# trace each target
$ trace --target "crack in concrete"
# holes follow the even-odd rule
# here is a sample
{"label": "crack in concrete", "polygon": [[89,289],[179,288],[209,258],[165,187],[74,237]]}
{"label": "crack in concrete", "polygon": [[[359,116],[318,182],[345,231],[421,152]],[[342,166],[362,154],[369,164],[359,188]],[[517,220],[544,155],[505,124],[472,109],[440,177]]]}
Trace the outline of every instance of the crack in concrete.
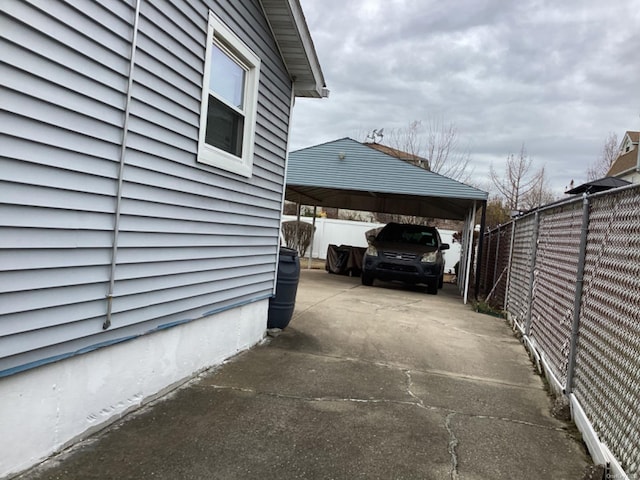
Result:
{"label": "crack in concrete", "polygon": [[[539,390],[538,386],[532,386],[514,383],[490,378],[433,369],[411,369],[415,372],[424,374],[470,381],[474,382],[505,386],[526,390]],[[325,353],[309,352],[298,352],[272,345],[269,347],[302,355],[306,355],[323,358],[333,359],[382,367],[394,370],[407,371],[406,366],[398,364],[369,360]]]}
{"label": "crack in concrete", "polygon": [[[495,342],[495,337],[492,335],[477,333],[468,330],[460,327],[455,326],[450,323],[435,319],[431,319],[432,322],[438,324],[447,328],[453,330],[472,336],[484,339],[488,339]],[[511,336],[507,338],[511,341]]]}
{"label": "crack in concrete", "polygon": [[460,480],[458,450],[460,442],[456,436],[451,422],[456,416],[460,416],[471,419],[482,419],[505,422],[564,433],[567,432],[565,428],[547,426],[510,418],[487,415],[469,414],[445,408],[428,405],[413,391],[413,381],[410,369],[403,369],[406,379],[406,392],[413,400],[407,401],[373,398],[359,398],[347,397],[343,398],[337,397],[313,397],[272,392],[261,392],[251,388],[219,385],[213,385],[209,387],[218,390],[228,390],[267,396],[284,399],[313,402],[341,402],[363,404],[379,404],[398,405],[416,407],[429,411],[434,411],[444,414],[444,425],[449,437],[447,448],[451,464],[449,474],[450,480]]}
{"label": "crack in concrete", "polygon": [[349,397],[312,397],[271,392],[263,392],[248,388],[220,385],[211,385],[208,387],[218,390],[228,390],[259,395],[268,396],[276,398],[314,402],[346,402],[368,404],[393,404],[409,406],[416,406],[416,402],[408,401],[370,398],[368,399]]}
{"label": "crack in concrete", "polygon": [[421,303],[423,301],[421,300],[417,301],[409,301],[402,303],[396,303],[391,305],[387,305],[371,304],[376,306],[375,312],[377,313],[385,311],[398,311],[409,306]]}
{"label": "crack in concrete", "polygon": [[556,432],[565,433],[568,429],[561,427],[556,427],[505,417],[467,413],[442,407],[425,404],[423,400],[414,393],[411,388],[413,384],[409,370],[404,370],[407,380],[407,387],[406,392],[413,400],[409,401],[375,398],[335,397],[313,397],[272,392],[259,391],[251,388],[219,385],[211,385],[207,387],[219,390],[228,390],[285,399],[315,402],[345,402],[367,404],[391,404],[417,407],[425,410],[446,413],[447,417],[451,417],[456,415],[471,419],[484,419],[511,423]]}
{"label": "crack in concrete", "polygon": [[542,429],[546,430],[567,433],[567,428],[560,427],[556,427],[545,425],[538,424],[531,422],[511,418],[486,415],[472,414],[468,414],[461,412],[451,412],[463,416],[474,419],[483,419],[501,421],[510,423]]}
{"label": "crack in concrete", "polygon": [[439,410],[437,407],[425,405],[424,401],[420,398],[412,391],[413,381],[411,375],[411,371],[405,368],[404,372],[407,378],[407,386],[406,390],[409,395],[416,401],[414,402],[409,402],[421,408],[428,410]]}
{"label": "crack in concrete", "polygon": [[343,290],[341,290],[332,295],[329,296],[322,299],[302,310],[296,311],[292,317],[292,320],[297,318],[313,308],[325,302],[326,301],[341,295],[353,289],[360,287],[361,285],[357,284]]}
{"label": "crack in concrete", "polygon": [[457,413],[453,412],[448,414],[445,418],[445,427],[449,435],[450,440],[448,446],[448,451],[451,457],[451,465],[450,476],[451,480],[459,480],[457,449],[459,442],[454,433],[451,424],[451,420]]}

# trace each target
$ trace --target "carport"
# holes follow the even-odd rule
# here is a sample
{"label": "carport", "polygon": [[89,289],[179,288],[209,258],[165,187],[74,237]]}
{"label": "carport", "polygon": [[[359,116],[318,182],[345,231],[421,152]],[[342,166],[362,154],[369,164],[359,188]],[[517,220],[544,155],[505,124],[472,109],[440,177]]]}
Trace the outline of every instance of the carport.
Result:
{"label": "carport", "polygon": [[[373,212],[410,215],[464,221],[458,287],[466,304],[468,297],[474,228],[478,209],[482,212],[481,229],[484,229],[484,217],[488,193],[468,185],[413,165],[402,160],[349,138],[343,138],[334,141],[291,152],[289,156],[286,177],[286,200],[316,207],[320,206]],[[476,258],[476,265],[481,261],[480,252]],[[478,252],[483,251],[480,243]]]}

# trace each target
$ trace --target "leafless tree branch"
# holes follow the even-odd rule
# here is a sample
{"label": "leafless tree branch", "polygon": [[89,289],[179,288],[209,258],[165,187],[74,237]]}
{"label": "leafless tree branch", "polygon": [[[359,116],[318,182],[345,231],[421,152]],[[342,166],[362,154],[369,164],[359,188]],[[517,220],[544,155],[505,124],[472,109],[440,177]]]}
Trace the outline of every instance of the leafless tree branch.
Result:
{"label": "leafless tree branch", "polygon": [[426,169],[462,182],[468,182],[473,172],[470,166],[470,155],[469,150],[461,147],[460,142],[460,134],[455,124],[430,119],[426,124],[417,120],[410,123],[407,127],[391,130],[387,137],[389,146],[398,150],[409,153],[415,159],[411,162]]}
{"label": "leafless tree branch", "polygon": [[490,168],[490,177],[494,186],[505,201],[506,207],[513,211],[531,209],[553,200],[553,196],[548,187],[544,168],[534,171],[531,157],[527,154],[524,143],[518,155],[508,154],[503,173],[498,172],[492,164]]}
{"label": "leafless tree branch", "polygon": [[587,171],[587,181],[593,181],[605,177],[607,173],[619,155],[619,143],[617,135],[611,131],[605,140],[599,156],[589,167]]}

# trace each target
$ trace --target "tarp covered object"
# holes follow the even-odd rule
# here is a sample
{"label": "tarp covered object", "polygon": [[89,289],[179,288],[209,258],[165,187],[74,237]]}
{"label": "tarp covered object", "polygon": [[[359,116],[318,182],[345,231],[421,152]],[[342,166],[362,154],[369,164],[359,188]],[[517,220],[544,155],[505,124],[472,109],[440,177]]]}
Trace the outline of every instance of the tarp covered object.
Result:
{"label": "tarp covered object", "polygon": [[362,261],[366,248],[346,245],[337,246],[330,243],[327,250],[325,269],[330,273],[354,276],[360,276],[362,269]]}

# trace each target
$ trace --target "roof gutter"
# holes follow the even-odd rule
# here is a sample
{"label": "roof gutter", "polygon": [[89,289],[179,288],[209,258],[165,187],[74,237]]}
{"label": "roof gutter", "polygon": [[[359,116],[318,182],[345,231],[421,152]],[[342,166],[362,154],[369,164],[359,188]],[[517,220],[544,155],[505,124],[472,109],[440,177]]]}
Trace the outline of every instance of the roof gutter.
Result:
{"label": "roof gutter", "polygon": [[[327,98],[329,94],[312,39],[299,0],[260,0],[260,4],[272,34],[276,41],[277,47],[291,78],[294,83],[294,95],[300,97]],[[294,54],[288,53],[281,47],[286,42],[291,43],[290,39],[281,38],[277,29],[274,29],[274,24],[278,21],[282,23],[282,9],[286,10],[289,22],[285,27],[292,31],[298,41],[298,45],[303,54],[306,61],[307,72],[313,81],[301,81],[291,68],[291,62]]]}

